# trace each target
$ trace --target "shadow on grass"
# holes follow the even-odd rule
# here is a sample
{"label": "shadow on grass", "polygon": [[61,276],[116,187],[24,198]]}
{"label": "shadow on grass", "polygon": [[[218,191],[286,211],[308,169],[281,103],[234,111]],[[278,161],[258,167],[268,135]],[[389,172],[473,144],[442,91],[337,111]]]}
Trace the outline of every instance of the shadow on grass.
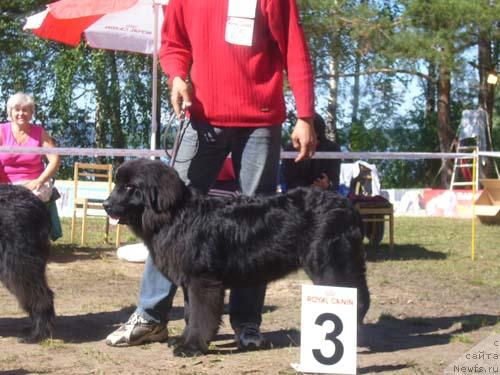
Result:
{"label": "shadow on grass", "polygon": [[448,344],[457,335],[477,330],[483,327],[494,326],[499,322],[500,316],[481,314],[473,314],[469,315],[446,317],[429,317],[425,318],[415,317],[400,319],[390,316],[382,316],[377,323],[365,325],[359,333],[358,342],[358,346],[368,348],[364,353],[369,353],[392,352],[402,350]]}
{"label": "shadow on grass", "polygon": [[[100,341],[105,339],[107,335],[119,327],[124,322],[126,322],[135,309],[133,305],[117,311],[85,314],[71,316],[61,315],[56,317],[55,322],[55,330],[53,339],[61,340],[66,343],[82,343]],[[10,318],[4,318],[0,317],[0,335],[4,337],[17,337],[21,336],[23,329],[29,328],[30,324],[28,317]],[[182,308],[173,307],[172,312],[176,314],[182,314]]]}
{"label": "shadow on grass", "polygon": [[88,260],[101,259],[107,257],[115,256],[116,249],[110,245],[104,245],[99,247],[81,246],[74,244],[52,244],[50,253],[49,262],[60,263],[68,263],[81,260]]}
{"label": "shadow on grass", "polygon": [[[129,306],[117,311],[85,314],[71,316],[61,315],[56,316],[55,323],[55,331],[53,339],[62,340],[67,343],[80,343],[100,341],[105,339],[107,335],[119,327],[122,323],[126,322],[135,309],[135,306]],[[15,318],[6,318],[0,317],[0,336],[7,337],[17,337],[21,336],[23,329],[30,328],[30,319],[26,316]],[[170,321],[180,320],[184,320],[184,311],[183,307],[173,306],[168,317]],[[287,334],[281,331],[276,341],[279,343],[284,340],[283,345],[290,346],[285,344]],[[264,312],[274,311],[277,306],[264,306]]]}
{"label": "shadow on grass", "polygon": [[[93,313],[71,316],[57,316],[55,320],[55,330],[53,339],[62,340],[69,343],[77,343],[90,342],[102,340],[121,323],[126,321],[135,308],[127,307],[118,311],[97,313]],[[10,318],[4,318],[0,317],[0,335],[6,337],[19,337],[23,329],[29,328],[30,324],[28,317]]]}
{"label": "shadow on grass", "polygon": [[365,245],[365,249],[367,256],[367,260],[370,261],[377,262],[389,260],[398,260],[402,261],[413,260],[443,260],[447,258],[448,254],[441,252],[431,251],[417,244],[405,244],[399,245],[395,244],[393,250],[390,250],[388,245],[379,245],[377,246]]}
{"label": "shadow on grass", "polygon": [[[398,319],[390,317],[383,317],[378,323],[365,325],[358,333],[358,347],[362,348],[360,354],[364,354],[388,352],[394,352],[402,350],[449,344],[454,337],[461,334],[477,330],[483,327],[494,326],[500,320],[499,316],[479,314],[448,317]],[[268,350],[275,349],[300,346],[300,331],[293,329],[289,330],[263,331],[266,343],[264,349]],[[214,340],[213,347],[210,353],[223,355],[232,353],[237,350],[233,335],[225,334],[218,334]],[[398,370],[408,366],[403,364],[391,366],[375,366],[359,369],[360,373],[373,373]]]}
{"label": "shadow on grass", "polygon": [[395,371],[404,369],[409,367],[411,366],[405,365],[380,365],[378,366],[368,366],[363,368],[359,368],[357,371],[358,374],[366,374],[379,373],[383,373],[391,371]]}
{"label": "shadow on grass", "polygon": [[[263,350],[269,350],[290,347],[296,347],[300,345],[300,331],[293,329],[288,330],[266,331],[262,332],[265,339]],[[218,334],[213,341],[213,349],[209,350],[210,355],[211,354],[227,355],[238,351],[237,345],[232,334]],[[221,341],[226,341],[223,343],[218,343]]]}

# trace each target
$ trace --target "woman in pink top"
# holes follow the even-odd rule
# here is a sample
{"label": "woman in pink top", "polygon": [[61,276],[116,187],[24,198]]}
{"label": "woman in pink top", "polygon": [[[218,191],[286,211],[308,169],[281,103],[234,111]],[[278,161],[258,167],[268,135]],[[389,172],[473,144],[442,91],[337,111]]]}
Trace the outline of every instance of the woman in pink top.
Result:
{"label": "woman in pink top", "polygon": [[[60,164],[60,158],[58,155],[46,154],[47,165],[45,167],[42,159],[42,155],[32,154],[14,154],[0,153],[0,172],[0,176],[3,176],[3,182],[25,185],[29,189],[43,201],[49,201],[52,191],[51,178],[56,174]],[[31,147],[54,147],[55,145],[53,140],[41,126],[34,125],[30,122],[34,113],[35,107],[34,101],[32,97],[23,93],[16,93],[7,100],[7,113],[8,117],[11,121],[6,123],[0,124],[0,146]]]}

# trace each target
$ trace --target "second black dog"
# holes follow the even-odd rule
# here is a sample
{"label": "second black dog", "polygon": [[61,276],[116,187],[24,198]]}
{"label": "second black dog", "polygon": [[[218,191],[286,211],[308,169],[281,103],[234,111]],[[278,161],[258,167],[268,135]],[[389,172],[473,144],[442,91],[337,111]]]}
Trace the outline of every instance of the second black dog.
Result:
{"label": "second black dog", "polygon": [[0,280],[5,286],[17,299],[21,307],[28,313],[32,323],[31,328],[27,336],[19,341],[34,342],[52,336],[54,312],[53,293],[47,284],[46,273],[46,265],[49,254],[50,243],[49,239],[50,229],[50,218],[48,210],[45,204],[24,186],[4,185],[0,184]]}
{"label": "second black dog", "polygon": [[315,188],[299,188],[282,195],[250,197],[222,198],[200,195],[185,185],[174,170],[159,161],[138,159],[124,163],[117,171],[114,190],[105,202],[105,208],[109,215],[130,226],[135,233],[144,240],[156,267],[176,285],[182,286],[189,302],[185,329],[174,351],[175,355],[194,355],[207,352],[209,343],[217,333],[223,311],[224,290],[227,288],[260,285],[282,277],[302,267],[316,285],[354,287],[358,289],[358,319],[361,323],[369,305],[369,295],[365,274],[365,255],[362,245],[363,236],[359,214],[348,201],[335,193]]}

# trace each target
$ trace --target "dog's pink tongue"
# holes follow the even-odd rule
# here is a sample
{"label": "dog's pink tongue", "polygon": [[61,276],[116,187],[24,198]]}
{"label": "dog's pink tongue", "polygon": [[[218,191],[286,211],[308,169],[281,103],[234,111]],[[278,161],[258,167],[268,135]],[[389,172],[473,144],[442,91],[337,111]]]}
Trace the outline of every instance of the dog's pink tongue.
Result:
{"label": "dog's pink tongue", "polygon": [[115,217],[108,216],[109,222],[112,225],[118,225],[119,221],[119,218],[115,218]]}

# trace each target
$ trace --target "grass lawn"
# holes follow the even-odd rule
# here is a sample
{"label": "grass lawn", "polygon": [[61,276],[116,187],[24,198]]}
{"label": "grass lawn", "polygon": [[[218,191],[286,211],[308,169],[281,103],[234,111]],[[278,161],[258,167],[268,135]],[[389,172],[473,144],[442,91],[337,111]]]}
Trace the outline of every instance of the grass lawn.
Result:
{"label": "grass lawn", "polygon": [[[419,278],[439,280],[456,288],[482,286],[496,288],[500,287],[500,226],[480,224],[477,220],[475,260],[471,260],[472,225],[470,220],[446,218],[414,217],[395,217],[395,244],[394,251],[389,251],[388,240],[388,228],[386,223],[384,238],[378,248],[370,246],[365,240],[369,269],[376,272],[375,277],[380,277],[382,283],[390,282],[390,275],[396,267],[408,273],[408,276],[415,275]],[[76,246],[70,242],[70,218],[62,218],[64,236],[53,244],[53,253],[86,250],[94,252],[96,256],[102,252],[107,252],[114,249],[115,228],[110,225],[110,237],[107,244],[104,239],[104,219],[96,218],[89,219],[87,238],[84,248],[79,246],[80,221],[77,223]],[[122,244],[139,242],[126,226],[122,226],[121,235]]]}

